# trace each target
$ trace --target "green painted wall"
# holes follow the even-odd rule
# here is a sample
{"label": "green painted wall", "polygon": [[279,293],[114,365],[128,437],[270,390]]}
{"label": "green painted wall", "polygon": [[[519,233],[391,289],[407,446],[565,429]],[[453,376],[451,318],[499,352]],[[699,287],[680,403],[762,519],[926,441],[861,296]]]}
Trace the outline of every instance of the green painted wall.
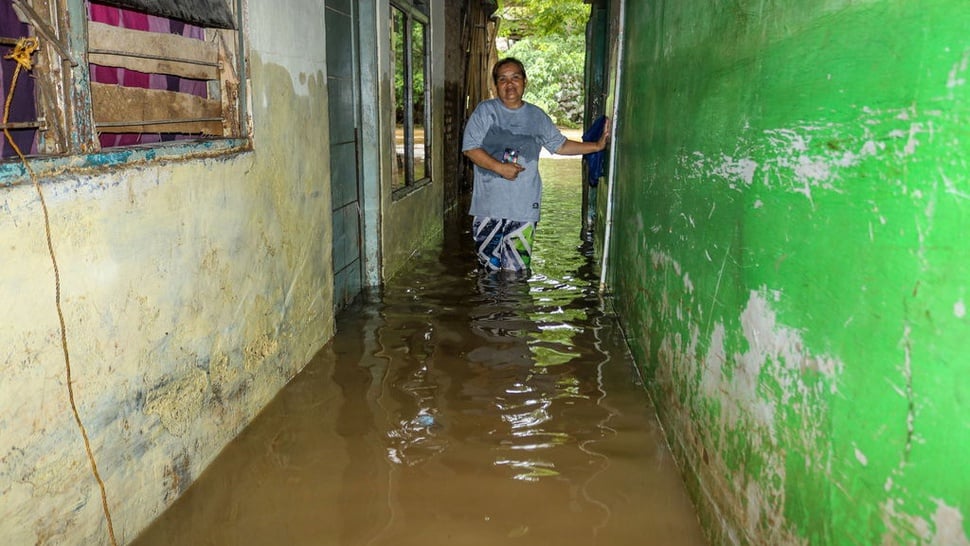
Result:
{"label": "green painted wall", "polygon": [[966,234],[970,210],[970,7],[962,0],[725,0],[628,1],[618,136],[610,283],[629,338],[715,543],[766,544],[887,544],[968,545],[970,508],[970,331],[967,314],[970,247]]}

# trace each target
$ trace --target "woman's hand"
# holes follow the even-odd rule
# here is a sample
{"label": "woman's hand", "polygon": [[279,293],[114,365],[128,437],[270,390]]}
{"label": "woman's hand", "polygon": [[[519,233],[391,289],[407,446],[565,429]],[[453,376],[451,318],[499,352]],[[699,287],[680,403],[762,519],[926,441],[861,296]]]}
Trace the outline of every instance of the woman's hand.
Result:
{"label": "woman's hand", "polygon": [[610,137],[612,121],[608,116],[605,121],[602,133],[597,143],[599,150],[605,149],[607,143]]}
{"label": "woman's hand", "polygon": [[512,181],[516,179],[519,173],[525,170],[525,167],[518,164],[509,162],[505,163],[494,158],[481,148],[475,148],[464,152],[465,156],[469,158],[474,164],[482,168],[493,171],[504,179]]}
{"label": "woman's hand", "polygon": [[582,155],[599,152],[605,149],[610,137],[610,132],[612,123],[610,119],[606,118],[601,136],[597,141],[582,141],[566,140],[556,153],[560,155]]}
{"label": "woman's hand", "polygon": [[505,179],[513,182],[517,177],[519,173],[525,170],[524,167],[516,163],[507,162],[505,163],[499,163],[498,167],[496,167],[495,172]]}

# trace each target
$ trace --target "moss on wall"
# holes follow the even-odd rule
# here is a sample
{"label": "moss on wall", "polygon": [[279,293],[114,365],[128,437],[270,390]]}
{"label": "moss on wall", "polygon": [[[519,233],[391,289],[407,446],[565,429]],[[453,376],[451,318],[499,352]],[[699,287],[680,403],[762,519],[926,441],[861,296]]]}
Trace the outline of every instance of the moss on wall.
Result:
{"label": "moss on wall", "polygon": [[953,467],[970,449],[966,350],[968,251],[961,238],[968,216],[970,123],[970,14],[958,0],[849,2],[829,0],[771,2],[739,0],[719,2],[659,1],[628,3],[617,171],[612,283],[626,327],[712,536],[727,544],[967,544],[970,475]]}

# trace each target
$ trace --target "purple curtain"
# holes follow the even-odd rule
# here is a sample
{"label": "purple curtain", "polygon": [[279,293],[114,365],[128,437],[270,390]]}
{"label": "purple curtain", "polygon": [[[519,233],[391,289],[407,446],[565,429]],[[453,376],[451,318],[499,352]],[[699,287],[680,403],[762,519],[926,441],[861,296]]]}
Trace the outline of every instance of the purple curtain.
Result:
{"label": "purple curtain", "polygon": [[[34,81],[29,71],[21,70],[10,107],[9,122],[26,122],[35,121],[37,117],[34,94]],[[0,0],[0,36],[15,39],[29,36],[29,27],[19,21],[13,10],[11,0]],[[16,65],[14,61],[7,59],[0,59],[0,109],[0,116],[7,99]],[[37,129],[10,129],[11,136],[24,154],[31,154],[37,151]],[[16,157],[16,153],[7,141],[6,137],[0,134],[0,158]],[[0,50],[0,58],[10,53],[14,47],[9,45],[1,45]]]}

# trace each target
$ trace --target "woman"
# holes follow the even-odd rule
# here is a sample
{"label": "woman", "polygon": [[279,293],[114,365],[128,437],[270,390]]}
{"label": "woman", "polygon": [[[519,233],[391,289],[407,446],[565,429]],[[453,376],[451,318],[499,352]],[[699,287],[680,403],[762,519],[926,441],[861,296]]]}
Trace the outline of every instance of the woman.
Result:
{"label": "woman", "polygon": [[494,65],[492,75],[497,97],[480,102],[470,117],[464,131],[462,151],[474,164],[474,186],[469,214],[473,216],[472,230],[480,263],[486,270],[528,272],[536,224],[540,218],[541,184],[538,165],[541,148],[560,155],[580,155],[598,152],[605,148],[609,132],[609,120],[598,142],[583,142],[567,139],[542,109],[523,100],[528,81],[523,64],[515,58],[504,58]]}

